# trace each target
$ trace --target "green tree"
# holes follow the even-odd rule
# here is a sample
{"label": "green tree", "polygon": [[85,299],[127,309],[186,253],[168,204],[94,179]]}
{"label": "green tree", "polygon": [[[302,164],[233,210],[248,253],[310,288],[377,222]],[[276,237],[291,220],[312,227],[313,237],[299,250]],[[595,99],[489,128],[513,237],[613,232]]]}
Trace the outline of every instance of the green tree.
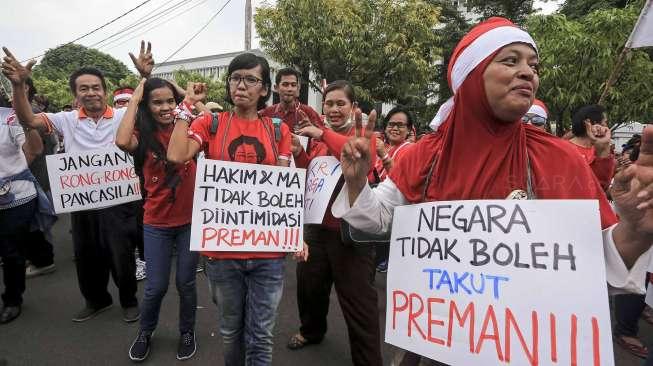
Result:
{"label": "green tree", "polygon": [[33,75],[33,81],[39,95],[42,95],[47,97],[50,103],[49,111],[60,111],[64,105],[72,105],[74,98],[69,88],[67,79],[51,79],[41,76]]}
{"label": "green tree", "polygon": [[534,0],[467,0],[466,4],[468,8],[480,13],[484,19],[494,16],[499,16],[507,18],[518,24],[523,24],[527,18],[534,10]]}
{"label": "green tree", "polygon": [[104,73],[105,77],[115,83],[129,75],[130,71],[123,63],[109,55],[94,49],[75,44],[67,44],[47,51],[39,64],[34,67],[34,75],[44,77],[51,80],[66,79],[76,70],[85,66],[89,66],[97,68]]}
{"label": "green tree", "polygon": [[355,86],[359,99],[369,102],[382,101],[401,101],[413,98],[421,98],[429,87],[434,63],[440,56],[438,45],[438,34],[435,30],[439,17],[439,8],[431,2],[416,0],[397,1],[391,0],[308,0],[304,1],[278,0],[275,6],[266,5],[258,9],[254,21],[263,47],[269,55],[279,63],[297,68],[307,75],[311,72],[314,77],[309,82],[317,91],[320,79],[331,81],[338,79],[350,80]]}
{"label": "green tree", "polygon": [[175,82],[181,87],[185,89],[187,84],[189,81],[206,83],[208,90],[206,101],[207,102],[211,101],[216,102],[226,108],[230,107],[226,100],[226,91],[225,86],[226,72],[223,78],[216,80],[212,77],[206,77],[196,72],[192,72],[187,70],[176,70],[173,74]]}
{"label": "green tree", "polygon": [[616,8],[624,8],[629,5],[642,7],[645,0],[566,0],[559,10],[560,13],[565,15],[569,19],[578,19],[582,18],[591,12],[598,10],[602,10]]}
{"label": "green tree", "polygon": [[[556,14],[549,16],[532,16],[526,25],[538,44],[541,65],[539,98],[547,104],[553,121],[557,121],[560,127],[569,128],[572,113],[583,105],[597,102],[608,78],[638,16],[639,8],[629,7],[622,9],[612,9],[595,11],[576,21],[567,19],[564,15]],[[653,104],[650,100],[650,96],[653,92],[653,87],[648,81],[653,73],[653,63],[647,53],[641,50],[633,50],[625,61],[621,73],[604,103],[607,108],[612,125],[633,121],[650,121],[653,117]]]}

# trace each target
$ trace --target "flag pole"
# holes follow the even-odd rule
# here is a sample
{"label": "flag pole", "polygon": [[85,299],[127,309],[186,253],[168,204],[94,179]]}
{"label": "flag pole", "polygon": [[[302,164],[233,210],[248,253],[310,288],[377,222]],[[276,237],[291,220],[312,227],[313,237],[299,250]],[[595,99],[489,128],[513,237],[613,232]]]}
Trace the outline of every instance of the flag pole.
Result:
{"label": "flag pole", "polygon": [[620,73],[621,69],[623,65],[627,55],[631,49],[625,45],[623,49],[620,54],[615,66],[614,67],[611,74],[606,82],[604,89],[597,103],[601,106],[608,94],[609,90],[615,82]]}
{"label": "flag pole", "polygon": [[632,31],[627,40],[621,53],[620,54],[615,66],[612,71],[611,75],[606,82],[605,87],[599,99],[597,104],[602,104],[607,96],[610,89],[618,77],[625,60],[633,45],[633,38],[637,34],[639,27],[643,20],[651,4],[651,0],[647,0],[644,5],[636,22]]}

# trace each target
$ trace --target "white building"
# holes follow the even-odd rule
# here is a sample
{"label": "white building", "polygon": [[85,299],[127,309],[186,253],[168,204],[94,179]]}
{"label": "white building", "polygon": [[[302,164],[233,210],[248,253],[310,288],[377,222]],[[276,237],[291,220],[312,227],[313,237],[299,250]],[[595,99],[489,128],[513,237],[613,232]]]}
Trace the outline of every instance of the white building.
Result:
{"label": "white building", "polygon": [[612,139],[615,145],[615,149],[618,153],[622,151],[622,147],[633,135],[638,134],[642,134],[643,130],[646,125],[638,122],[630,122],[624,124],[620,126],[612,132]]}
{"label": "white building", "polygon": [[[270,58],[263,52],[259,49],[254,49],[249,51],[242,51],[191,58],[173,61],[157,64],[153,72],[153,76],[166,79],[173,79],[173,72],[177,70],[183,70],[196,72],[205,77],[211,77],[216,80],[222,77],[227,71],[229,63],[237,56],[245,52],[249,52],[266,58],[270,66],[272,83],[274,84],[277,71],[284,67]],[[309,87],[308,104],[320,113],[321,110],[321,103],[322,97],[320,93]],[[269,99],[268,104],[272,104],[273,98]]]}

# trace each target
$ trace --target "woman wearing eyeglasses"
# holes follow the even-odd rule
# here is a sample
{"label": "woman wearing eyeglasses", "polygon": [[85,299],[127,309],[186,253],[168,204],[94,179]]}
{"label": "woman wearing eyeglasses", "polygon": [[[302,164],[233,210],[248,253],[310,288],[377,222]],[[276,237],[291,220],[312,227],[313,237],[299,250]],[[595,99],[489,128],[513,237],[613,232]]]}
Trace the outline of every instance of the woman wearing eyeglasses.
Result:
{"label": "woman wearing eyeglasses", "polygon": [[[234,105],[233,111],[219,113],[217,128],[213,127],[213,118],[211,114],[201,115],[189,126],[192,116],[189,106],[197,100],[194,90],[189,89],[183,103],[176,109],[176,124],[168,148],[167,158],[176,163],[188,161],[201,151],[210,159],[256,164],[288,166],[290,156],[291,134],[286,124],[275,127],[272,119],[260,117],[257,111],[263,107],[271,92],[270,68],[266,59],[247,52],[234,58],[228,67],[229,78],[226,86],[228,101]],[[272,364],[273,332],[278,304],[282,296],[285,252],[201,252],[207,258],[205,272],[208,277],[213,300],[218,305],[220,333],[223,339],[225,365],[268,365]]]}
{"label": "woman wearing eyeglasses", "polygon": [[522,122],[530,124],[537,128],[548,132],[546,123],[548,119],[548,110],[545,105],[540,99],[535,99],[532,105],[526,114],[522,118]]}

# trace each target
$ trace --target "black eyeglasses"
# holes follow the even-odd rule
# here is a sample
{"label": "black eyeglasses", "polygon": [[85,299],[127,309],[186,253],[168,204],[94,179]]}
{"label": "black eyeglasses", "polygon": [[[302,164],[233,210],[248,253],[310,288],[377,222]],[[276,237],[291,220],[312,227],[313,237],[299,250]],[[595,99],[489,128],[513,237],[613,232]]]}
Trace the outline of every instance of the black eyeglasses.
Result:
{"label": "black eyeglasses", "polygon": [[534,125],[539,126],[543,125],[546,123],[547,119],[541,116],[535,115],[530,116],[526,115],[524,115],[521,120],[525,123],[529,123],[529,122]]}
{"label": "black eyeglasses", "polygon": [[251,75],[243,76],[238,75],[234,75],[229,77],[228,81],[231,85],[236,86],[242,81],[246,87],[252,87],[263,81],[262,79],[256,77]]}
{"label": "black eyeglasses", "polygon": [[408,125],[404,123],[400,122],[397,122],[389,121],[386,126],[389,129],[395,128],[395,127],[399,129],[406,128],[407,128]]}

